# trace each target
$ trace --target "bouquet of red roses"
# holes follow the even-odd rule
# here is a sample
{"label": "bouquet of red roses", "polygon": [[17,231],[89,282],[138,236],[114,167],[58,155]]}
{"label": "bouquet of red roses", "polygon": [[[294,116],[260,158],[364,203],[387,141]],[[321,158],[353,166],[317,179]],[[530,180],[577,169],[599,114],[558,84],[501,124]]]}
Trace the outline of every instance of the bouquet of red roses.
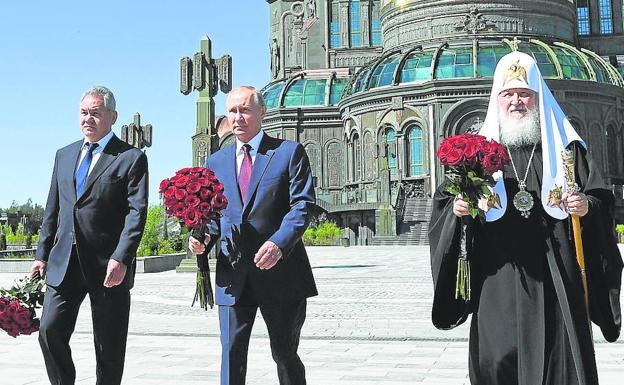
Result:
{"label": "bouquet of red roses", "polygon": [[466,133],[446,138],[439,147],[437,155],[441,163],[450,168],[446,173],[450,183],[445,190],[455,196],[461,194],[463,200],[467,202],[470,206],[469,210],[472,217],[476,218],[479,211],[478,203],[480,199],[487,198],[489,208],[497,204],[497,198],[490,189],[495,184],[492,175],[496,172],[502,170],[510,161],[509,155],[501,144],[493,140],[489,140],[480,135]]}
{"label": "bouquet of red roses", "polygon": [[[500,203],[500,199],[492,190],[494,183],[493,174],[503,169],[510,162],[510,158],[503,146],[494,140],[490,140],[480,135],[466,133],[446,138],[439,147],[437,155],[443,165],[449,167],[446,173],[449,183],[445,190],[455,196],[461,195],[463,200],[469,204],[469,212],[472,218],[476,218],[479,214],[479,202],[485,203],[481,206],[483,211],[496,206]],[[460,245],[457,272],[455,298],[469,301],[471,288],[469,253],[472,248],[472,232],[468,226],[467,222],[462,219],[460,229]]]}
{"label": "bouquet of red roses", "polygon": [[39,330],[39,320],[36,316],[35,309],[39,307],[43,304],[44,293],[42,291],[44,281],[38,277],[32,278],[27,277],[19,281],[15,286],[10,289],[0,289],[0,328],[7,332],[10,336],[15,338],[20,335],[29,335]]}
{"label": "bouquet of red roses", "polygon": [[[176,172],[173,177],[162,180],[160,184],[160,191],[163,195],[166,213],[180,220],[191,232],[192,236],[203,242],[205,235],[205,227],[210,221],[218,219],[220,211],[227,207],[227,200],[224,194],[223,186],[211,170],[203,167],[194,167],[190,168],[184,168]],[[208,304],[212,308],[214,304],[209,272],[207,250],[204,254],[196,256],[198,266],[196,291],[193,303],[199,299],[200,306],[206,310]]]}

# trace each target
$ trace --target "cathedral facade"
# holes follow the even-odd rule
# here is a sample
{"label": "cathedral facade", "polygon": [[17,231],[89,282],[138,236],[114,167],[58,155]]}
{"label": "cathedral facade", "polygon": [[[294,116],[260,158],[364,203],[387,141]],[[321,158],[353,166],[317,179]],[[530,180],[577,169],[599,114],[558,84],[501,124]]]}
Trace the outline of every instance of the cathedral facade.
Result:
{"label": "cathedral facade", "polygon": [[[425,244],[432,193],[444,177],[444,170],[435,159],[435,150],[446,136],[479,130],[486,113],[493,72],[499,58],[515,49],[534,57],[555,96],[581,136],[588,144],[590,154],[597,162],[607,183],[617,195],[618,221],[623,223],[624,144],[624,41],[621,0],[602,1],[540,0],[520,2],[497,1],[353,0],[267,0],[270,13],[271,82],[262,89],[269,110],[262,127],[271,135],[301,142],[309,155],[315,183],[319,211],[338,222],[343,229],[343,241],[353,245],[378,244]],[[222,146],[232,141],[232,135],[226,134],[219,139]]]}

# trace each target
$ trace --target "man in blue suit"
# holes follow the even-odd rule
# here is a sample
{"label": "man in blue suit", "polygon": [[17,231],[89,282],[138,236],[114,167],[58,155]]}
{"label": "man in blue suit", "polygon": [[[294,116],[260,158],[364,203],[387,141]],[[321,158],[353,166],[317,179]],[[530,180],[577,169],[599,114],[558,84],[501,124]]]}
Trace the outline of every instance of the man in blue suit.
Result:
{"label": "man in blue suit", "polygon": [[207,167],[213,170],[223,184],[228,206],[222,213],[220,221],[209,226],[205,244],[191,237],[188,245],[195,254],[203,253],[219,240],[220,250],[217,257],[216,282],[216,302],[219,306],[222,352],[221,385],[244,385],[245,380],[249,339],[258,307],[267,325],[273,359],[276,361],[280,385],[306,385],[304,366],[297,353],[301,329],[305,320],[307,297],[316,296],[317,292],[310,264],[301,238],[309,223],[310,211],[315,201],[314,191],[309,161],[304,149],[299,143],[270,137],[260,129],[266,109],[262,96],[252,87],[242,86],[230,92],[227,99],[228,118],[237,142],[213,154],[207,161]]}
{"label": "man in blue suit", "polygon": [[97,367],[97,385],[120,385],[123,371],[130,305],[130,293],[134,279],[136,251],[141,239],[146,217],[148,190],[147,158],[144,153],[117,138],[111,130],[116,120],[115,101],[112,91],[98,85],[86,91],[81,99],[79,121],[84,138],[57,151],[50,188],[42,225],[40,240],[30,275],[38,273],[46,279],[47,285],[39,334],[39,339],[50,381],[53,385],[74,385],[76,375],[69,344],[80,306],[86,295],[90,297]]}

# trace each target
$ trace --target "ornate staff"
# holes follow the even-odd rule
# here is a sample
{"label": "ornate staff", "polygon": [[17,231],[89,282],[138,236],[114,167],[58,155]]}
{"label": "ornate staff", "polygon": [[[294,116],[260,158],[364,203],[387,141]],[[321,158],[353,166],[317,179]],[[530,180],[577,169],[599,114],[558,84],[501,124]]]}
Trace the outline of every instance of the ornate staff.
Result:
{"label": "ornate staff", "polygon": [[[583,288],[584,290],[584,298],[586,311],[591,333],[591,321],[589,307],[588,292],[588,288],[582,240],[581,236],[580,219],[578,215],[570,214],[572,225],[577,262],[580,269]],[[574,157],[571,150],[563,150],[562,153],[563,164],[564,170],[568,193],[575,193],[579,191],[579,188],[575,181],[575,174]]]}

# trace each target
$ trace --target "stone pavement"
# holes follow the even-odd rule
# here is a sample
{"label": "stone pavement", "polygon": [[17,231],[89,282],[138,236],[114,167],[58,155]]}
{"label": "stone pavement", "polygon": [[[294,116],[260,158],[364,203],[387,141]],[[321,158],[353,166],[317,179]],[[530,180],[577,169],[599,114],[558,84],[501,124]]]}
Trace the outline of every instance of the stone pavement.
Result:
{"label": "stone pavement", "polygon": [[[314,385],[405,385],[410,384],[467,385],[467,324],[450,331],[440,331],[431,326],[430,315],[432,292],[428,247],[314,247],[308,249],[320,295],[309,300],[307,320],[302,333],[300,354],[306,366],[308,383]],[[130,385],[191,384],[219,384],[220,347],[216,309],[206,312],[189,306],[195,289],[193,274],[164,273],[138,274],[132,294],[132,307],[124,383]],[[43,385],[48,383],[36,336],[25,336],[16,339],[0,334],[0,385]],[[274,364],[271,358],[266,329],[261,319],[255,325],[250,348],[247,381],[248,385],[273,385],[278,383]],[[84,302],[72,342],[79,384],[94,384],[95,372],[88,301]],[[624,374],[624,343],[607,344],[601,337],[599,330],[595,330],[596,350],[601,385],[620,385]],[[9,286],[20,274],[4,273],[0,275],[0,286]]]}

